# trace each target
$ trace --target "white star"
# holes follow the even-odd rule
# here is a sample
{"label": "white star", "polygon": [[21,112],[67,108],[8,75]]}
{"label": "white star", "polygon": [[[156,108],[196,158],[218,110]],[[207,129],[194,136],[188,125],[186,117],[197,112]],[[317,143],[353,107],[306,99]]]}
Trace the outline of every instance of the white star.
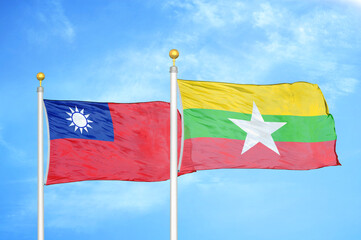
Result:
{"label": "white star", "polygon": [[247,133],[245,143],[242,150],[242,154],[249,150],[251,148],[255,146],[259,142],[263,144],[270,149],[279,154],[277,147],[271,135],[274,132],[286,124],[286,122],[264,122],[264,121],[254,101],[253,105],[253,109],[252,114],[251,121],[240,120],[236,119],[229,119],[235,124]]}

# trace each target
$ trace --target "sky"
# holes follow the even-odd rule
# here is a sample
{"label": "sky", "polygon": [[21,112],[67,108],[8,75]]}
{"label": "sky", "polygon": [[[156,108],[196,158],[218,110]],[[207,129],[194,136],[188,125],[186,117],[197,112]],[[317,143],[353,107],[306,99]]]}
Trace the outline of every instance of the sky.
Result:
{"label": "sky", "polygon": [[[181,53],[176,63],[179,71],[178,77],[183,79],[254,84],[271,84],[302,81],[318,84],[323,92],[336,123],[337,143],[336,150],[342,166],[306,171],[246,169],[232,169],[201,171],[180,177],[178,183],[179,240],[205,239],[209,240],[230,239],[275,239],[279,240],[300,239],[361,239],[361,150],[359,138],[361,134],[360,122],[361,84],[361,0],[331,0],[215,1],[203,0],[165,1],[114,1],[72,1],[48,0],[10,1],[2,0],[0,4],[0,70],[1,74],[0,149],[0,239],[13,239],[17,240],[36,239],[37,233],[37,115],[36,74],[41,71],[46,74],[43,83],[45,99],[117,102],[170,101],[169,68],[172,62],[168,55],[170,49],[176,48]],[[45,239],[109,239],[169,239],[169,181],[149,183],[110,181],[90,181],[45,186]]]}

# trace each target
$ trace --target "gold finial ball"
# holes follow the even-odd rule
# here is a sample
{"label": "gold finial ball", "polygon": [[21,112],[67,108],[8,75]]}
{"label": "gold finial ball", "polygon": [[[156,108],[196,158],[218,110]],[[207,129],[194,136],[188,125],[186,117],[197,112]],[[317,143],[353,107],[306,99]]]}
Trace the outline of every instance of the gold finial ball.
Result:
{"label": "gold finial ball", "polygon": [[170,50],[169,54],[170,58],[174,59],[178,58],[179,54],[178,50],[174,49],[173,49],[171,50]]}
{"label": "gold finial ball", "polygon": [[45,79],[45,74],[41,72],[39,72],[36,76],[39,81],[41,81]]}

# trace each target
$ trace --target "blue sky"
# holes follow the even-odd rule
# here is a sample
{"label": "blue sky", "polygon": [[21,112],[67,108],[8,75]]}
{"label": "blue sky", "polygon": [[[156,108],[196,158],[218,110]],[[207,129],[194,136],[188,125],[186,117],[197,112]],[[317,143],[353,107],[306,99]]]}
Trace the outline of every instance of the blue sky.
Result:
{"label": "blue sky", "polygon": [[[181,54],[178,59],[179,77],[185,79],[260,84],[306,81],[319,84],[335,119],[338,138],[337,151],[342,166],[306,171],[261,170],[253,169],[200,171],[179,178],[179,239],[205,239],[209,240],[230,239],[350,239],[361,239],[361,152],[360,141],[361,39],[361,0],[299,1],[284,0],[266,1],[219,1],[197,0],[173,1],[18,1],[0,2],[0,67],[1,71],[0,154],[0,239],[37,239],[37,121],[36,72],[43,71],[47,77],[43,83],[46,98],[53,99],[123,102],[136,102],[158,100],[169,101],[169,67],[171,63],[168,53],[170,49],[177,48]],[[147,183],[95,181],[45,186],[45,239],[169,239],[169,182]]]}

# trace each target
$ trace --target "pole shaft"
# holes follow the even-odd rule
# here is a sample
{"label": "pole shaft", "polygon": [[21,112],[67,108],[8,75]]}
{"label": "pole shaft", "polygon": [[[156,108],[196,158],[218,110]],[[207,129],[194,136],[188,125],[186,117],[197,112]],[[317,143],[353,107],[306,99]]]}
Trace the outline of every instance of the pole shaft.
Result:
{"label": "pole shaft", "polygon": [[44,158],[43,143],[44,145],[43,136],[43,94],[44,90],[41,86],[37,88],[38,98],[38,240],[44,240],[44,197],[43,168]]}
{"label": "pole shaft", "polygon": [[178,235],[177,226],[177,177],[178,175],[177,162],[177,74],[178,70],[176,66],[172,66],[170,69],[171,93],[170,110],[170,123],[171,127],[170,132],[170,240],[177,240]]}

